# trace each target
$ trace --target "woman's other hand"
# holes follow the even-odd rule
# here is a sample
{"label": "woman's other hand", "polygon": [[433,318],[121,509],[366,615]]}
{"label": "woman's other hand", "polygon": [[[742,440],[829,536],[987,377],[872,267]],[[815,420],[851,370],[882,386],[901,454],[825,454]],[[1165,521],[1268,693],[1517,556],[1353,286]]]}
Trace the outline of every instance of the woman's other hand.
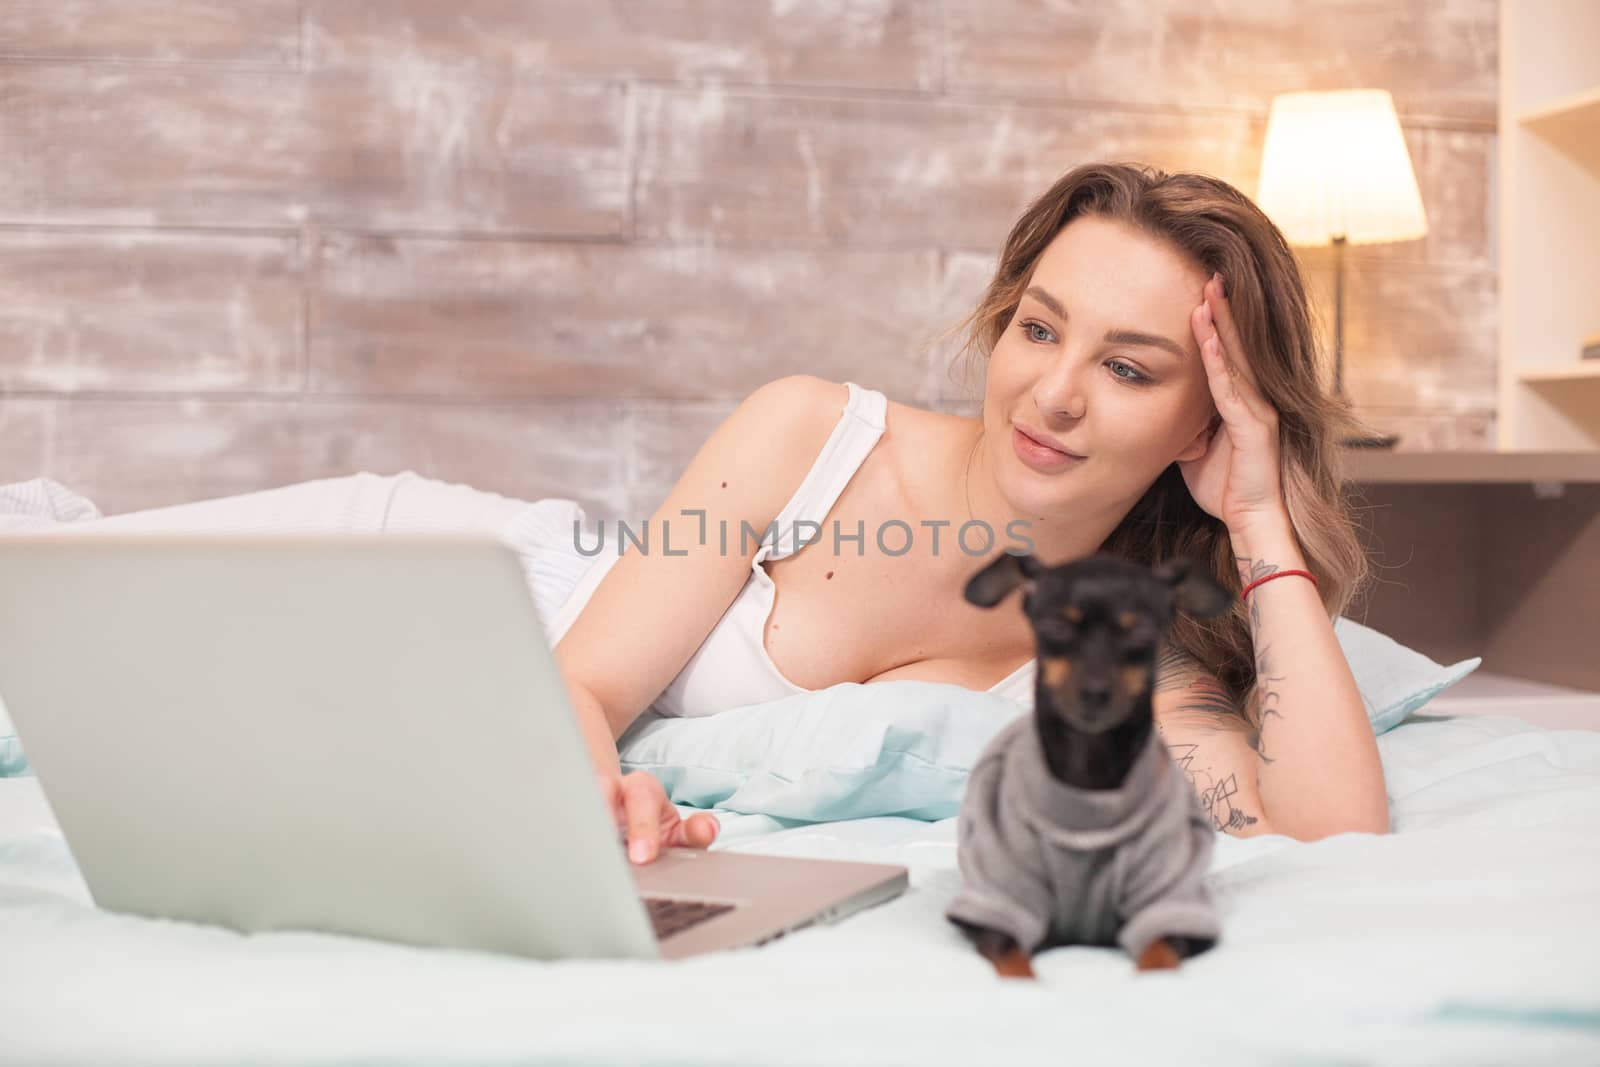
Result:
{"label": "woman's other hand", "polygon": [[1259,390],[1226,300],[1221,279],[1214,274],[1204,288],[1204,301],[1196,307],[1191,319],[1220,421],[1205,455],[1190,461],[1180,461],[1180,469],[1192,496],[1203,510],[1226,523],[1230,530],[1239,530],[1262,518],[1274,518],[1284,510],[1279,467],[1278,414]]}
{"label": "woman's other hand", "polygon": [[673,847],[706,848],[713,842],[720,828],[718,820],[710,812],[696,812],[687,819],[682,819],[657,778],[644,770],[620,775],[601,772],[600,777],[602,795],[620,831],[625,833],[629,860],[637,864],[652,862],[659,856],[662,848]]}

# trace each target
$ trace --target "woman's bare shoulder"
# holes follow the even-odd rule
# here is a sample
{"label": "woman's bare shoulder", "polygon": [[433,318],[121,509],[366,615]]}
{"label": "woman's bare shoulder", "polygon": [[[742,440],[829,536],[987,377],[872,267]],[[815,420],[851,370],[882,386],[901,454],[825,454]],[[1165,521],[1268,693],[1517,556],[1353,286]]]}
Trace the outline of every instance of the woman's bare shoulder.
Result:
{"label": "woman's bare shoulder", "polygon": [[[888,399],[886,405],[883,442],[867,460],[867,468],[889,474],[881,484],[886,492],[892,486],[896,502],[903,499],[922,500],[941,491],[952,449],[970,436],[971,419]],[[805,475],[850,401],[846,383],[808,374],[795,374],[772,380],[753,393],[744,403],[760,412],[760,419],[781,437],[784,448],[777,450],[775,477],[786,482]],[[879,481],[870,477],[862,481]]]}
{"label": "woman's bare shoulder", "polygon": [[812,374],[789,374],[772,380],[754,390],[746,402],[791,414],[795,413],[816,415],[824,411],[831,411],[836,419],[850,399],[846,383],[826,379]]}
{"label": "woman's bare shoulder", "polygon": [[757,427],[763,436],[761,451],[771,458],[773,482],[783,484],[798,481],[810,467],[846,408],[850,396],[846,384],[807,374],[793,374],[772,380],[753,391],[741,404],[748,424]]}

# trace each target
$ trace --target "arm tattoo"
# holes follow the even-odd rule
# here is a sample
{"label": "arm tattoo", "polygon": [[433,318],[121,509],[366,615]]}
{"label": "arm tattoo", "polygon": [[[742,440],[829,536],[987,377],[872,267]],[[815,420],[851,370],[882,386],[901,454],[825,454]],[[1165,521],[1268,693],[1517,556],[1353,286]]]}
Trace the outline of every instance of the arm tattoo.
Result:
{"label": "arm tattoo", "polygon": [[1153,693],[1159,693],[1186,687],[1189,681],[1191,671],[1189,667],[1193,660],[1183,652],[1163,642],[1156,665]]}
{"label": "arm tattoo", "polygon": [[1276,565],[1262,560],[1236,555],[1235,560],[1240,573],[1241,581],[1245,584],[1276,572],[1280,568]]}
{"label": "arm tattoo", "polygon": [[1176,711],[1195,713],[1186,717],[1195,725],[1210,726],[1210,717],[1217,717],[1226,722],[1243,724],[1244,720],[1225,688],[1215,676],[1199,667],[1193,657],[1178,649],[1168,646],[1163,646],[1157,663],[1153,694],[1179,690],[1186,691],[1185,698]]}
{"label": "arm tattoo", "polygon": [[[1248,557],[1234,556],[1240,574],[1241,588],[1251,582],[1276,572],[1280,569],[1278,565]],[[1249,602],[1250,628],[1253,637],[1259,633],[1259,602]]]}
{"label": "arm tattoo", "polygon": [[1194,658],[1180,649],[1163,644],[1157,663],[1153,694],[1180,690],[1186,693],[1176,711],[1191,713],[1185,717],[1196,725],[1214,729],[1213,719],[1241,721],[1237,711],[1225,688],[1213,675],[1202,669]]}
{"label": "arm tattoo", "polygon": [[[1155,691],[1186,690],[1185,699],[1173,712],[1188,727],[1208,735],[1245,726],[1223,686],[1214,676],[1200,668],[1194,659],[1176,648],[1164,647],[1158,662]],[[1256,823],[1258,819],[1235,805],[1233,799],[1239,791],[1235,774],[1228,774],[1219,781],[1208,770],[1195,767],[1198,744],[1167,744],[1174,762],[1181,768],[1217,831],[1235,831]],[[1248,734],[1252,749],[1261,755],[1257,738],[1253,731]],[[1165,743],[1165,732],[1158,720],[1157,729]]]}
{"label": "arm tattoo", "polygon": [[1181,744],[1169,746],[1174,761],[1182,770],[1212,822],[1215,829],[1221,831],[1239,830],[1259,821],[1233,804],[1232,799],[1238,792],[1236,777],[1231,773],[1218,782],[1207,772],[1193,768],[1193,762],[1198,746],[1193,744]]}
{"label": "arm tattoo", "polygon": [[1259,725],[1252,728],[1250,743],[1265,764],[1274,761],[1265,752],[1263,736],[1268,716],[1283,717],[1278,705],[1280,694],[1274,686],[1283,680],[1283,676],[1273,674],[1269,665],[1270,646],[1265,642],[1257,640],[1256,681],[1259,716]]}
{"label": "arm tattoo", "polygon": [[[1279,702],[1281,695],[1276,686],[1284,680],[1284,676],[1274,674],[1269,664],[1270,648],[1261,633],[1259,601],[1251,601],[1249,605],[1250,633],[1255,646],[1255,698],[1258,712],[1257,725],[1251,727],[1248,740],[1265,765],[1274,761],[1265,752],[1264,735],[1268,716],[1284,717]],[[1235,555],[1241,579],[1245,584],[1278,571],[1279,566],[1259,559]]]}

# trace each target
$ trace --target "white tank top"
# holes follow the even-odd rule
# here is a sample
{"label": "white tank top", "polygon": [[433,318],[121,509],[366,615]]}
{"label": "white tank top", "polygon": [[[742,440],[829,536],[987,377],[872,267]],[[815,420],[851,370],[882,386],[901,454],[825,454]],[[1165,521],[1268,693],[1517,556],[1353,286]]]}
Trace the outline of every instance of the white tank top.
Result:
{"label": "white tank top", "polygon": [[[844,412],[803,481],[777,517],[777,543],[765,537],[751,560],[751,574],[731,605],[677,676],[650,707],[666,716],[701,716],[810,691],[789,681],[778,669],[765,649],[763,634],[775,601],[775,584],[761,564],[794,554],[796,520],[806,520],[821,526],[836,500],[884,432],[887,401],[883,394],[846,381],[849,396]],[[552,648],[569,629],[609,569],[620,557],[612,540],[589,567],[548,628]],[[1032,707],[1035,661],[1031,659],[989,690]],[[817,538],[815,527],[806,527],[806,537]],[[738,534],[729,529],[730,544]]]}

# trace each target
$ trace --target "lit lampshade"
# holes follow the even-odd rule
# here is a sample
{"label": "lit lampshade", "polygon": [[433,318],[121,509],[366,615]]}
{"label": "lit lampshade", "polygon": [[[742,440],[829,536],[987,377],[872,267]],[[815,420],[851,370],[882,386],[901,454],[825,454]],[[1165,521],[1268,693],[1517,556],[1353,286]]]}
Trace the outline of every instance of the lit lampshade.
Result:
{"label": "lit lampshade", "polygon": [[1343,235],[1352,245],[1417,239],[1427,234],[1427,222],[1418,186],[1390,93],[1382,89],[1281,93],[1271,101],[1256,201],[1293,245],[1325,245]]}
{"label": "lit lampshade", "polygon": [[[1418,186],[1390,92],[1376,89],[1280,93],[1271,101],[1256,199],[1258,205],[1293,245],[1332,245],[1335,253],[1335,301],[1334,390],[1344,394],[1344,249],[1346,245],[1412,240],[1426,236],[1428,226]],[[1358,447],[1392,447],[1399,438],[1388,433],[1345,439],[1344,445]]]}

